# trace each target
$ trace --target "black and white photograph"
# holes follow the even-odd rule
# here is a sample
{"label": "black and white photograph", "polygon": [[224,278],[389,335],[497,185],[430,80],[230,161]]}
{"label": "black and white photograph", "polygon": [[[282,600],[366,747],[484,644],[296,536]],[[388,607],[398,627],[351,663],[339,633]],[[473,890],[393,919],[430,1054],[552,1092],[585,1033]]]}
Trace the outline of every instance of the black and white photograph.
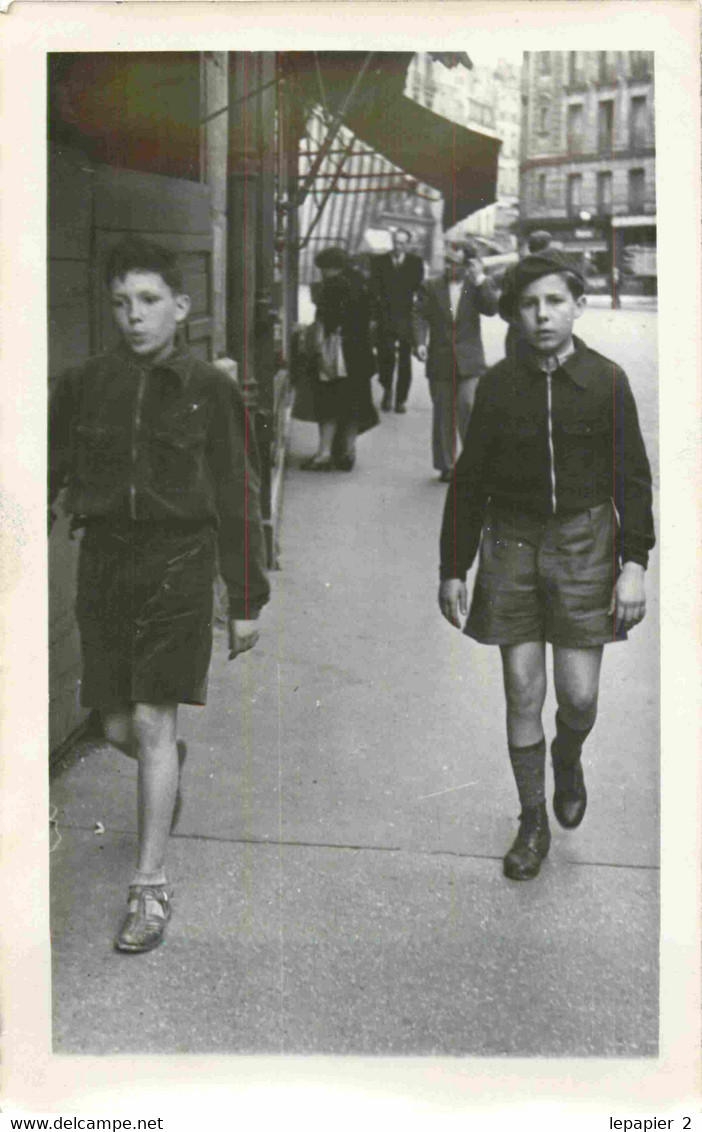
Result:
{"label": "black and white photograph", "polygon": [[45,548],[47,907],[50,929],[50,1057],[111,1064],[111,1058],[308,1058],[525,1063],[655,1066],[663,1054],[661,801],[672,745],[662,746],[662,492],[663,332],[658,313],[671,298],[658,188],[668,140],[657,127],[662,65],[656,48],[601,31],[578,38],[472,34],[465,19],[454,36],[408,36],[407,49],[356,28],[348,46],[283,36],[240,48],[234,36],[183,36],[178,48],[137,37],[45,51],[46,467]]}

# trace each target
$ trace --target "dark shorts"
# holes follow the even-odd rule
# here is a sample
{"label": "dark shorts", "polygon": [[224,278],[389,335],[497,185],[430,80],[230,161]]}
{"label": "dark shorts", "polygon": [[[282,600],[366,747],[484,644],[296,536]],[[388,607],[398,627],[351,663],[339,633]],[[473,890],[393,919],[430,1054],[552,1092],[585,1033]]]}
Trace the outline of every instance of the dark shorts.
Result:
{"label": "dark shorts", "polygon": [[118,527],[100,521],[87,524],[80,548],[76,610],[81,639],[83,670],[81,701],[84,707],[115,707],[132,702],[205,704],[212,643],[213,594],[216,554],[216,532],[210,524],[131,524]]}
{"label": "dark shorts", "polygon": [[465,628],[466,634],[485,644],[509,645],[543,640],[562,647],[590,647],[626,638],[625,630],[616,630],[614,615],[608,613],[618,573],[616,546],[617,519],[611,501],[598,506],[568,516],[542,519],[489,509],[482,533],[479,563],[469,616]]}

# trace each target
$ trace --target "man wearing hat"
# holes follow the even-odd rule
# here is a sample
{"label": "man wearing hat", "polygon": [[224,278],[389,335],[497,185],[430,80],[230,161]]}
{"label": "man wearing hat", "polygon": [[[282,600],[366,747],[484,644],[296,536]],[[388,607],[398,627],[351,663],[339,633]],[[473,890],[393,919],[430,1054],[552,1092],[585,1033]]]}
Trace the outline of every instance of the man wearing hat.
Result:
{"label": "man wearing hat", "polygon": [[[545,803],[545,739],[541,716],[546,694],[546,643],[551,643],[557,710],[551,751],[554,779],[553,809],[560,826],[574,830],[584,818],[587,800],[581,752],[595,722],[603,645],[623,638],[645,615],[644,574],[654,539],[650,469],[631,389],[624,371],[573,336],[573,324],[585,308],[584,277],[558,252],[549,250],[526,257],[507,275],[498,310],[517,330],[515,352],[482,376],[464,446],[446,500],[442,530],[439,602],[443,616],[458,629],[467,613],[464,632],[477,641],[500,646],[504,681],[509,754],[521,806],[519,833],[504,859],[504,875],[517,881],[536,877],[551,842]],[[469,613],[465,579],[480,546],[479,564]]]}
{"label": "man wearing hat", "polygon": [[397,354],[397,384],[394,404],[395,412],[404,414],[411,381],[412,313],[415,294],[423,282],[424,265],[420,256],[409,250],[412,234],[407,229],[397,228],[392,233],[393,251],[371,259],[371,281],[377,308],[377,345],[379,378],[383,391],[381,406],[382,411],[390,411],[393,406],[393,385]]}
{"label": "man wearing hat", "polygon": [[449,244],[445,249],[445,267],[443,276],[427,281],[419,293],[415,317],[416,355],[425,362],[433,406],[432,448],[434,465],[444,483],[450,480],[456,456],[456,428],[463,443],[479,380],[486,367],[481,334],[480,315],[493,316],[497,309],[497,290],[483,270],[477,248],[471,244]]}

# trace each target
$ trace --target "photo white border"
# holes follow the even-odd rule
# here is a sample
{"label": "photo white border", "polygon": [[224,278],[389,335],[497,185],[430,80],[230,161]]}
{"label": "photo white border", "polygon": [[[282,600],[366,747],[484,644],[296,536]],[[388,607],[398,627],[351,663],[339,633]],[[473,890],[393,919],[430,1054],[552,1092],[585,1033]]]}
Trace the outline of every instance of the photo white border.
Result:
{"label": "photo white border", "polygon": [[[471,1113],[494,1126],[527,1120],[544,1127],[607,1114],[697,1114],[700,1100],[700,638],[700,226],[699,7],[695,0],[448,0],[438,3],[372,2],[324,0],[109,3],[16,0],[0,19],[1,216],[3,241],[0,263],[0,355],[4,380],[0,457],[2,638],[0,820],[3,848],[0,878],[0,1004],[3,1020],[0,1104],[4,1113],[78,1113],[164,1116],[167,1132],[217,1111],[229,1120],[348,1119]],[[479,62],[482,44],[494,52],[495,41],[525,50],[614,49],[655,51],[661,426],[660,554],[661,558],[662,810],[661,1053],[657,1060],[582,1059],[153,1057],[81,1058],[52,1056],[48,903],[47,677],[45,484],[46,310],[46,229],[45,64],[47,51],[149,50],[464,49]]]}

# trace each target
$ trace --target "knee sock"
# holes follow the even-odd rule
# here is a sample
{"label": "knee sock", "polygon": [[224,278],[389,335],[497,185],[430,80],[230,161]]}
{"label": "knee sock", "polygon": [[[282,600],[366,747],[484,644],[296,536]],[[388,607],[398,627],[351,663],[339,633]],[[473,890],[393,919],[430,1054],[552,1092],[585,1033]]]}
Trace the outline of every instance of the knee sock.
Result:
{"label": "knee sock", "polygon": [[567,725],[562,718],[560,711],[557,711],[555,717],[557,733],[552,745],[552,755],[563,765],[574,765],[580,759],[583,745],[594,725],[594,721],[586,729],[576,730]]}
{"label": "knee sock", "polygon": [[545,802],[545,761],[546,747],[545,740],[541,739],[538,743],[524,747],[509,746],[509,753],[520,802],[523,810],[537,808]]}

